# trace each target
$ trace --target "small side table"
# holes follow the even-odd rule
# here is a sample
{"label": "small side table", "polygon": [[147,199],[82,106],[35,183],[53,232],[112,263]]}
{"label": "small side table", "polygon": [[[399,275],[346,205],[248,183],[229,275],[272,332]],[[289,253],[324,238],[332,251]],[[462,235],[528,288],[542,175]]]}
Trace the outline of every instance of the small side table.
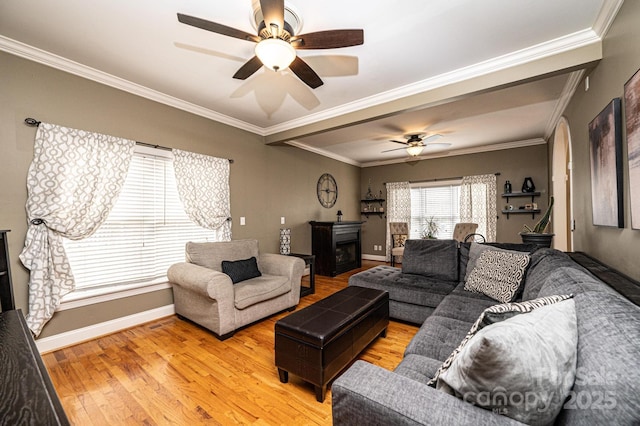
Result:
{"label": "small side table", "polygon": [[315,294],[315,255],[304,254],[298,253],[290,253],[289,255],[303,259],[306,265],[309,265],[310,271],[310,287],[301,287],[300,294],[301,297],[306,296],[310,294]]}

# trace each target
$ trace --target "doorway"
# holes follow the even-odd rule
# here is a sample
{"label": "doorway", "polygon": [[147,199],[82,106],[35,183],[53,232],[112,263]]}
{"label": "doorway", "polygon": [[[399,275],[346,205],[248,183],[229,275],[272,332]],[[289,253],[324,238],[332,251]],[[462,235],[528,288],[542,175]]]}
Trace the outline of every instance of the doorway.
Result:
{"label": "doorway", "polygon": [[572,224],[573,224],[572,211],[572,170],[571,147],[571,136],[568,122],[565,117],[561,117],[556,127],[553,144],[552,163],[552,185],[554,200],[554,206],[552,216],[553,231],[555,234],[553,247],[562,251],[573,251]]}

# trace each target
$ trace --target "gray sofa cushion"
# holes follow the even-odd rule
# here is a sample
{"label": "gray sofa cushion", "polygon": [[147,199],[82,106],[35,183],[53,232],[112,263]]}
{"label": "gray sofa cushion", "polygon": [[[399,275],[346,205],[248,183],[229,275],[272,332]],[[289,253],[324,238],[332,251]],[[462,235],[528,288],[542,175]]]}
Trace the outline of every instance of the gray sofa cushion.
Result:
{"label": "gray sofa cushion", "polygon": [[420,275],[446,281],[458,281],[458,255],[457,242],[454,240],[441,240],[419,239],[417,240],[406,240],[402,268],[403,273]]}
{"label": "gray sofa cushion", "polygon": [[[544,296],[540,291],[545,282],[549,280],[552,273],[558,269],[566,267],[584,271],[579,265],[574,262],[564,253],[554,249],[546,248],[542,248],[531,254],[531,261],[526,276],[522,294],[522,300],[529,300]],[[553,293],[545,293],[548,295]]]}
{"label": "gray sofa cushion", "polygon": [[459,344],[466,335],[473,323],[453,318],[432,315],[427,318],[405,350],[405,356],[412,354],[420,355],[442,361],[446,359]]}
{"label": "gray sofa cushion", "polygon": [[291,291],[291,281],[285,276],[263,275],[259,277],[250,279],[234,285],[234,305],[236,309],[243,309],[256,304],[276,297]]}
{"label": "gray sofa cushion", "polygon": [[[588,424],[621,425],[640,425],[640,370],[638,366],[638,355],[640,351],[640,308],[600,282],[600,284],[606,291],[587,290],[574,296],[578,327],[577,368],[575,382],[564,409],[556,420],[556,424],[584,425]],[[590,286],[588,282],[583,283]]]}
{"label": "gray sofa cushion", "polygon": [[433,376],[438,368],[441,364],[441,361],[415,354],[408,354],[394,370],[394,372],[422,383],[426,384]]}
{"label": "gray sofa cushion", "polygon": [[447,294],[451,292],[456,285],[454,282],[444,281],[421,275],[407,274],[396,268],[384,265],[380,265],[370,269],[351,276],[349,280],[349,286],[354,285],[388,291],[390,300],[425,306],[433,308],[437,307]]}
{"label": "gray sofa cushion", "polygon": [[574,300],[571,299],[541,307],[528,313],[515,316],[484,328],[471,338],[452,363],[449,369],[441,374],[438,382],[437,389],[462,398],[467,401],[528,424],[542,425],[551,424],[560,411],[573,384],[576,372],[576,361],[577,333]]}
{"label": "gray sofa cushion", "polygon": [[[476,321],[481,313],[487,308],[496,304],[496,301],[486,296],[479,293],[472,293],[464,290],[464,294],[452,294],[446,297],[440,305],[435,310],[432,315],[452,318],[464,321],[470,324]],[[467,295],[476,295],[479,297],[467,297]]]}

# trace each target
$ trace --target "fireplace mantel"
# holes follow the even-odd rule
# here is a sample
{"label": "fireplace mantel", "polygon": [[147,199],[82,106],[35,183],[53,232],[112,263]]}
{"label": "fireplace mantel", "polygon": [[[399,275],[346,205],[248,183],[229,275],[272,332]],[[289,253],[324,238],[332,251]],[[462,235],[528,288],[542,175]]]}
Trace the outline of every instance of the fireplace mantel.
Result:
{"label": "fireplace mantel", "polygon": [[312,228],[312,252],[316,257],[316,273],[320,275],[333,277],[344,272],[361,267],[361,226],[363,222],[359,221],[326,222],[314,221],[309,221]]}

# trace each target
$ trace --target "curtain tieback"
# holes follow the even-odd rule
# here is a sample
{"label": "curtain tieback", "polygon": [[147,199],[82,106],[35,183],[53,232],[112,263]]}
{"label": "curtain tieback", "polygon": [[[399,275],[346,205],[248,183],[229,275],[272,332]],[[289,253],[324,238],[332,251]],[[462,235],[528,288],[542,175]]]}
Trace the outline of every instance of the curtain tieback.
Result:
{"label": "curtain tieback", "polygon": [[32,219],[30,222],[30,224],[34,225],[38,226],[36,225],[46,224],[44,220],[39,218],[35,218],[37,219]]}

